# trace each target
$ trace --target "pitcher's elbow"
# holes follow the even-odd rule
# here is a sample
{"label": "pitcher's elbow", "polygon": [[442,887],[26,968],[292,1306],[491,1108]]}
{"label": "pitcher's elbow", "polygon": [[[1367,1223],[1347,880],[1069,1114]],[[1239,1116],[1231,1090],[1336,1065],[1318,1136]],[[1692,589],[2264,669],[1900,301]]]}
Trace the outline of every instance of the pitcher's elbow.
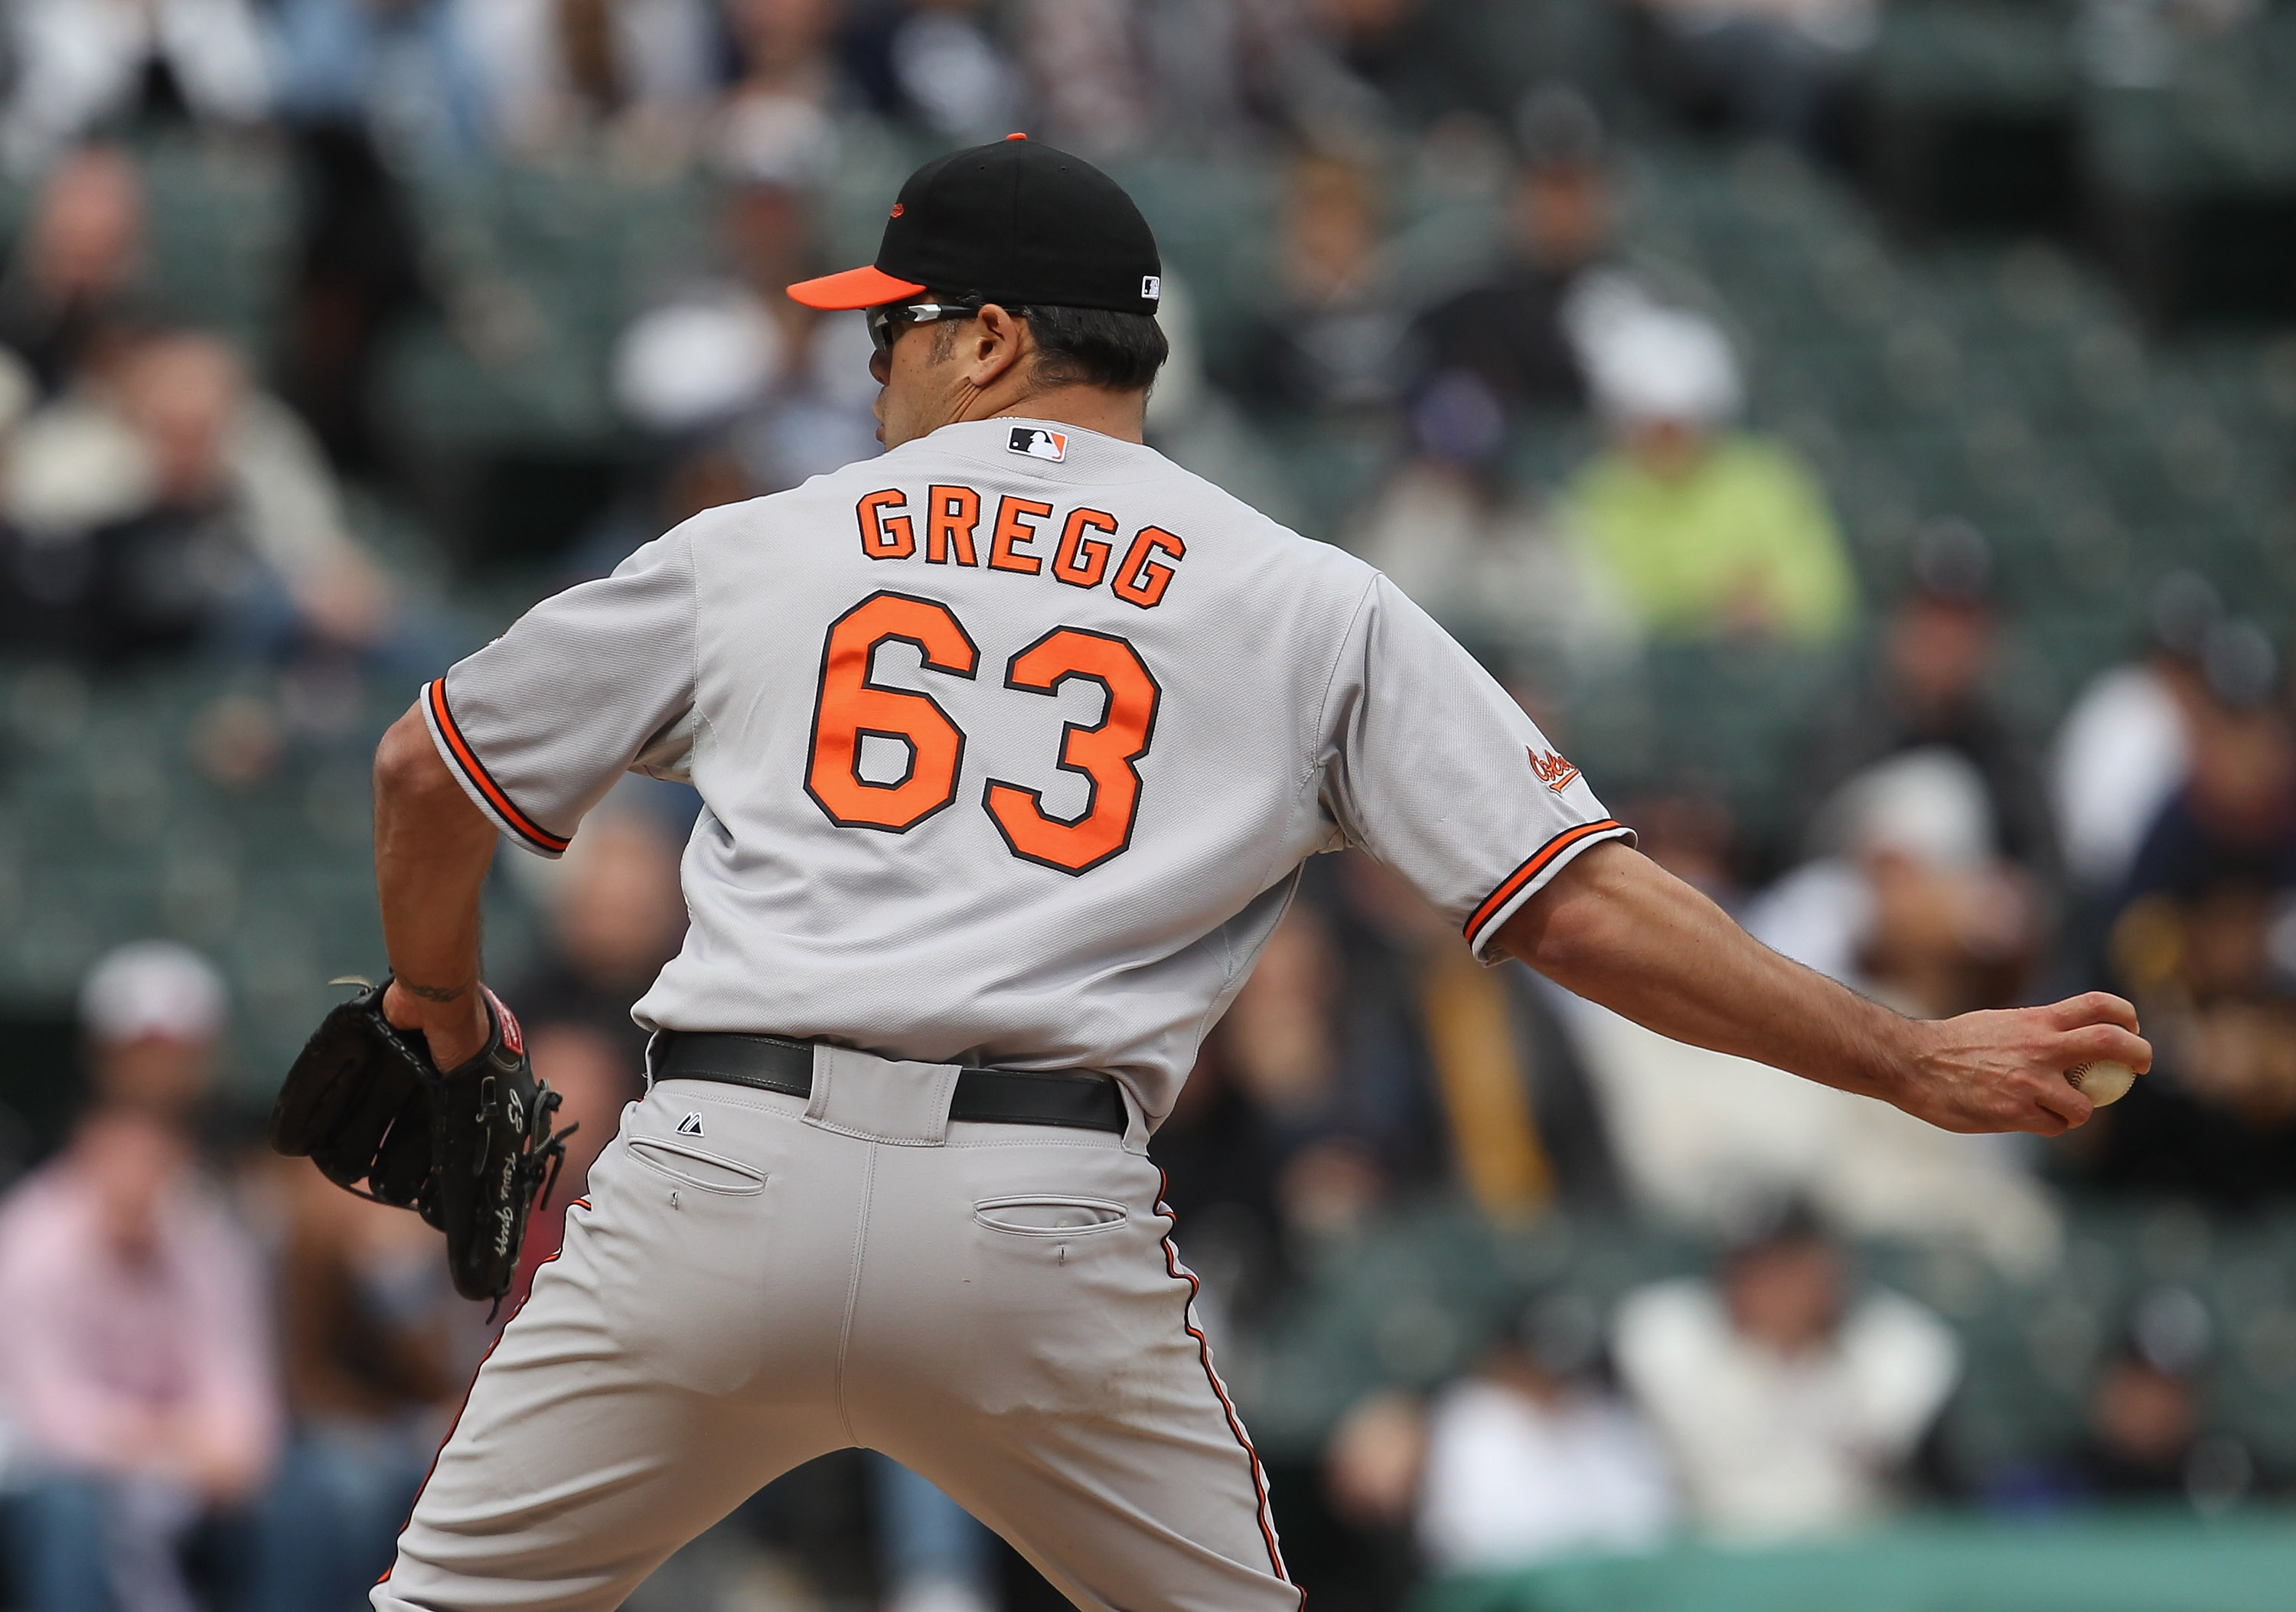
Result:
{"label": "pitcher's elbow", "polygon": [[432,741],[419,708],[411,708],[387,730],[376,750],[373,770],[373,789],[377,802],[406,802],[418,800],[443,787],[450,791],[457,789]]}
{"label": "pitcher's elbow", "polygon": [[1591,846],[1561,869],[1509,919],[1500,931],[1499,944],[1511,955],[1541,973],[1558,979],[1617,945],[1621,905],[1620,875],[1643,859],[1630,848],[1612,840]]}
{"label": "pitcher's elbow", "polygon": [[1602,942],[1592,931],[1599,926],[1599,915],[1588,913],[1581,903],[1559,904],[1518,932],[1511,926],[1501,939],[1513,955],[1538,972],[1561,982],[1571,977],[1581,966],[1602,950]]}

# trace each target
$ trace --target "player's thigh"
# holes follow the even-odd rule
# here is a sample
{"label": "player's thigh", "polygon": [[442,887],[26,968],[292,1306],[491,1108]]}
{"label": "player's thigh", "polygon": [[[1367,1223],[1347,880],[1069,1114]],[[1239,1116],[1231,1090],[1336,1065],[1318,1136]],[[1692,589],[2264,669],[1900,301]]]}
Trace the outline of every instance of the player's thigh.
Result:
{"label": "player's thigh", "polygon": [[[1153,1166],[1120,1148],[1063,1145],[906,1152],[882,1163],[853,1340],[859,1369],[849,1378],[848,1398],[858,1435],[932,1480],[1006,1538],[1079,1606],[1229,1612],[1297,1612],[1300,1593],[1285,1580],[1259,1464],[1195,1323],[1193,1284],[1167,1240]],[[916,1201],[884,1189],[916,1177]],[[911,1230],[898,1240],[885,1235],[897,1215]]]}
{"label": "player's thigh", "polygon": [[401,1537],[392,1569],[370,1599],[381,1612],[511,1608],[530,1612],[609,1612],[667,1556],[782,1472],[847,1442],[825,1395],[807,1395],[793,1379],[787,1392],[761,1392],[753,1381],[731,1393],[698,1390],[631,1342],[626,1316],[632,1306],[677,1305],[675,1292],[628,1287],[603,1260],[581,1205],[570,1213],[565,1250],[538,1274],[532,1296],[482,1367]]}
{"label": "player's thigh", "polygon": [[1157,1424],[1144,1418],[1096,1419],[1082,1414],[1021,1429],[970,1424],[973,1437],[961,1443],[931,1436],[898,1440],[897,1454],[1010,1542],[1076,1606],[1111,1612],[1300,1612],[1301,1594],[1287,1579],[1256,1474],[1234,1436],[1217,1437],[1201,1414]]}

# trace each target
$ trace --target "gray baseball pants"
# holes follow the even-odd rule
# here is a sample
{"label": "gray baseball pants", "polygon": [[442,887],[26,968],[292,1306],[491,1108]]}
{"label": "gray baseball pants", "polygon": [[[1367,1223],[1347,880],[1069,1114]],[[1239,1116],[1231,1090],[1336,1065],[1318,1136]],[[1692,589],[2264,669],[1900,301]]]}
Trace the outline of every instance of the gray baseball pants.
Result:
{"label": "gray baseball pants", "polygon": [[665,1558],[780,1474],[821,1453],[855,1445],[880,1450],[929,1478],[1013,1544],[1078,1607],[1131,1612],[1299,1612],[1302,1598],[1284,1575],[1259,1464],[1213,1367],[1192,1306],[1194,1280],[1177,1262],[1136,1107],[1129,1133],[947,1120],[955,1070],[817,1048],[811,1099],[709,1082],[664,1080],[625,1112],[621,1134],[592,1168],[589,1197],[570,1209],[564,1244],[482,1367],[371,1603],[380,1612],[610,1612]]}

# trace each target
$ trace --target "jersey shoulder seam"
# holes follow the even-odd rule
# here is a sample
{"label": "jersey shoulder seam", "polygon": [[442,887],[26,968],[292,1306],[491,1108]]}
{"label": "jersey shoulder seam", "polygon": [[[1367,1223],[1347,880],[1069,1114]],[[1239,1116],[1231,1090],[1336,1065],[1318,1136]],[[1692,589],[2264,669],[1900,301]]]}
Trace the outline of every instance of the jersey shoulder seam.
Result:
{"label": "jersey shoulder seam", "polygon": [[[1373,571],[1367,578],[1364,591],[1338,636],[1314,719],[1302,742],[1303,763],[1294,789],[1294,810],[1300,799],[1307,794],[1323,771],[1322,744],[1332,693],[1342,659],[1382,573]],[[1262,877],[1273,869],[1281,856],[1280,851],[1262,871]],[[1340,830],[1349,844],[1356,843],[1342,823]]]}
{"label": "jersey shoulder seam", "polygon": [[[689,530],[685,535],[684,568],[687,581],[689,613],[689,705],[699,729],[706,729],[714,739],[714,726],[704,705],[701,657],[699,556],[693,533]],[[692,777],[693,756],[701,750],[699,732],[690,744],[686,769],[688,779]],[[738,505],[719,507],[727,510],[742,507]],[[746,504],[764,500],[744,500]]]}
{"label": "jersey shoulder seam", "polygon": [[[685,563],[689,596],[690,703],[699,729],[708,730],[714,743],[714,725],[704,705],[701,659],[699,560],[693,543],[689,538]],[[687,766],[687,777],[692,777],[693,765],[690,753]],[[698,734],[690,750],[700,749]]]}
{"label": "jersey shoulder seam", "polygon": [[[1322,769],[1320,761],[1321,741],[1332,687],[1336,681],[1339,667],[1381,574],[1374,571],[1338,638],[1324,682],[1322,696],[1303,744],[1304,763],[1293,793],[1294,810],[1300,797],[1306,794]],[[1197,1026],[1196,1040],[1200,1046],[1227,993],[1225,989],[1207,1008]],[[1232,980],[1234,969],[1234,952],[1223,925],[1221,932],[1226,980]],[[1280,847],[1262,869],[1260,889],[1268,888],[1266,878],[1285,854]],[[1299,866],[1295,863],[1293,870],[1295,893]]]}
{"label": "jersey shoulder seam", "polygon": [[1302,781],[1312,778],[1321,769],[1321,749],[1332,695],[1346,652],[1382,577],[1375,569],[1370,572],[1356,604],[1338,638],[1324,683],[1323,690],[1308,742],[1308,764]]}

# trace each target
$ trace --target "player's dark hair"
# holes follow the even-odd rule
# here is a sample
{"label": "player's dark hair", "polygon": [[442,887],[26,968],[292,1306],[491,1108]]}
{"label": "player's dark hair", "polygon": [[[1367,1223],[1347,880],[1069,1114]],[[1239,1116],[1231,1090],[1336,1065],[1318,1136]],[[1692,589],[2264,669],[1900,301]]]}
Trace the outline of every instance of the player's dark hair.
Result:
{"label": "player's dark hair", "polygon": [[1025,315],[1037,341],[1037,380],[1046,385],[1089,384],[1122,391],[1145,390],[1170,355],[1168,342],[1156,318],[1145,314],[1062,307],[1030,306]]}
{"label": "player's dark hair", "polygon": [[[1025,317],[1037,340],[1035,380],[1040,386],[1089,384],[1120,391],[1146,390],[1169,355],[1168,341],[1153,316],[1100,309],[1035,305],[1008,309]],[[933,361],[945,363],[954,352],[961,327],[957,321],[943,320],[935,326]]]}

